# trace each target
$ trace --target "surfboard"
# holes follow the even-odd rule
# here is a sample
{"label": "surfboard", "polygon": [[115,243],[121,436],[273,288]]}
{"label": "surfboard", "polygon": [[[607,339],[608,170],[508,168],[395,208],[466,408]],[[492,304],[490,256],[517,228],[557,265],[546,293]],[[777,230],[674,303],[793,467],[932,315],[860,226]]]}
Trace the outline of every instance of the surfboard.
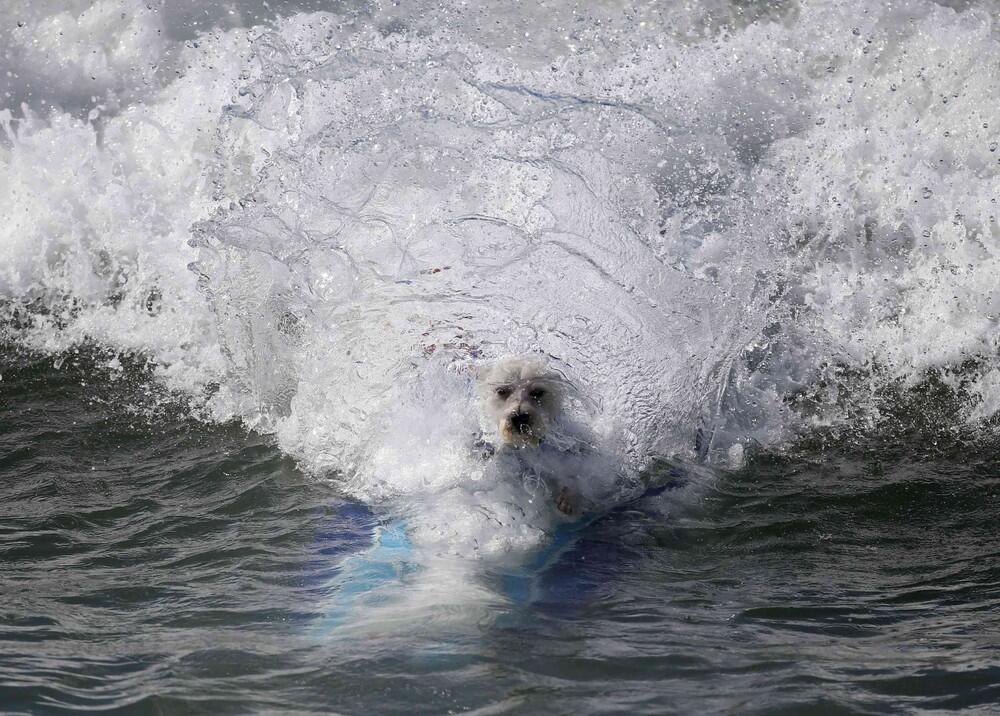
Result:
{"label": "surfboard", "polygon": [[[380,521],[369,507],[356,505],[338,511],[353,525],[342,524],[320,535],[321,540],[336,535],[339,541],[361,537],[351,529],[362,526],[368,530],[367,545],[341,559],[322,588],[326,602],[322,617],[314,626],[318,634],[327,634],[350,625],[359,610],[385,605],[401,597],[405,579],[420,571],[421,565],[411,540],[405,518]],[[633,508],[636,503],[678,488],[685,484],[682,473],[674,470],[666,482],[646,490],[641,496],[606,511],[591,512],[557,526],[544,546],[529,555],[523,566],[504,573],[501,580],[503,595],[510,604],[524,606],[547,600],[546,593],[552,591],[584,597],[588,593],[586,574],[577,579],[572,569],[559,572],[557,580],[545,580],[546,576],[558,566],[561,558],[576,547],[582,536],[596,523],[624,510]],[[614,558],[613,550],[600,550],[605,560]]]}

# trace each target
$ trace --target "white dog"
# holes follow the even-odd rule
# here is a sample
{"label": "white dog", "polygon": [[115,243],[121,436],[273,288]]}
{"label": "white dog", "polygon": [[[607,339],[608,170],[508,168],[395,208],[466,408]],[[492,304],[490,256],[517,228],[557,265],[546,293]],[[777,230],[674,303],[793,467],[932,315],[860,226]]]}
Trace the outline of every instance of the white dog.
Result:
{"label": "white dog", "polygon": [[[566,485],[563,480],[553,478],[550,470],[545,469],[546,463],[552,462],[553,456],[545,455],[545,440],[561,414],[566,393],[566,380],[534,358],[505,358],[482,370],[479,376],[477,390],[481,404],[488,419],[495,428],[501,444],[499,450],[517,450],[522,462],[551,483],[556,507],[565,514],[572,515],[580,511],[581,501],[579,493]],[[497,448],[489,446],[488,455],[497,452]]]}
{"label": "white dog", "polygon": [[534,359],[506,358],[493,364],[479,376],[478,390],[480,398],[503,443],[514,448],[537,447],[561,412],[563,399],[563,379],[547,369],[541,362]]}

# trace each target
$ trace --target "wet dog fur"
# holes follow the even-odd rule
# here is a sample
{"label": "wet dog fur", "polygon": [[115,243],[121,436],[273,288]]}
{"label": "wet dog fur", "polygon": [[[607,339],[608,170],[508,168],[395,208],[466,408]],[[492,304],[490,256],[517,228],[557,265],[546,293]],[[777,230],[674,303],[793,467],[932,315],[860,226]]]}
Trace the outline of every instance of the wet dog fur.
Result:
{"label": "wet dog fur", "polygon": [[[565,380],[536,358],[505,358],[485,367],[478,376],[477,393],[487,420],[496,431],[501,449],[534,451],[540,448],[562,413],[566,387]],[[581,501],[577,492],[564,485],[553,485],[556,509],[565,514],[573,515],[579,512]]]}

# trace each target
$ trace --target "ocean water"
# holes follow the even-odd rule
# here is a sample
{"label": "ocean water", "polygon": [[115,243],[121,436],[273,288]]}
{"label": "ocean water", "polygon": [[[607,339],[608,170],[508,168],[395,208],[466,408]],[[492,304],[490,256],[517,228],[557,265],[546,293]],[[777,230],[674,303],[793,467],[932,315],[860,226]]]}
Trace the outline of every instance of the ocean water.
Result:
{"label": "ocean water", "polygon": [[[999,692],[996,555],[1000,300],[998,6],[995,2],[705,2],[395,3],[242,0],[211,6],[191,0],[5,0],[0,28],[0,707],[4,712],[673,713],[993,713]],[[550,491],[518,461],[486,456],[476,447],[496,431],[475,397],[478,374],[508,355],[543,359],[567,387],[567,402],[550,444],[584,446],[556,465],[581,481],[592,508],[575,522],[556,512]]]}

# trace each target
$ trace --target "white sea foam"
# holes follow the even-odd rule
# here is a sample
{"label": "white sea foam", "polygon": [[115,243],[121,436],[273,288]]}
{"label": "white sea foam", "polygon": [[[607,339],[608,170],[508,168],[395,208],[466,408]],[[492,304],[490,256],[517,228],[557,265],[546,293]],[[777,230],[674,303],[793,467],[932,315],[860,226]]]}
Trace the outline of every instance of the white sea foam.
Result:
{"label": "white sea foam", "polygon": [[[621,2],[526,9],[519,5],[342,9],[342,14],[300,13],[290,4],[266,26],[242,27],[263,5],[213,15],[200,35],[189,23],[191,7],[102,1],[18,6],[1,34],[6,103],[0,149],[0,301],[22,317],[5,329],[14,340],[55,353],[83,340],[152,357],[159,378],[219,420],[235,418],[276,437],[283,448],[316,474],[335,474],[348,491],[370,501],[436,502],[422,526],[443,544],[503,550],[537,541],[556,517],[523,486],[507,484],[468,448],[479,426],[470,380],[475,364],[508,354],[544,354],[582,396],[571,409],[599,452],[618,465],[606,479],[632,494],[620,475],[636,476],[658,455],[690,456],[699,423],[713,436],[711,455],[720,458],[753,441],[776,448],[814,423],[836,424],[871,409],[870,396],[839,377],[862,374],[870,387],[917,383],[933,370],[964,384],[970,422],[992,418],[1000,404],[997,353],[998,143],[996,4],[974,4],[957,9],[922,0],[882,8],[851,3],[735,5],[721,2],[652,9]],[[790,396],[811,394],[808,411]]]}

